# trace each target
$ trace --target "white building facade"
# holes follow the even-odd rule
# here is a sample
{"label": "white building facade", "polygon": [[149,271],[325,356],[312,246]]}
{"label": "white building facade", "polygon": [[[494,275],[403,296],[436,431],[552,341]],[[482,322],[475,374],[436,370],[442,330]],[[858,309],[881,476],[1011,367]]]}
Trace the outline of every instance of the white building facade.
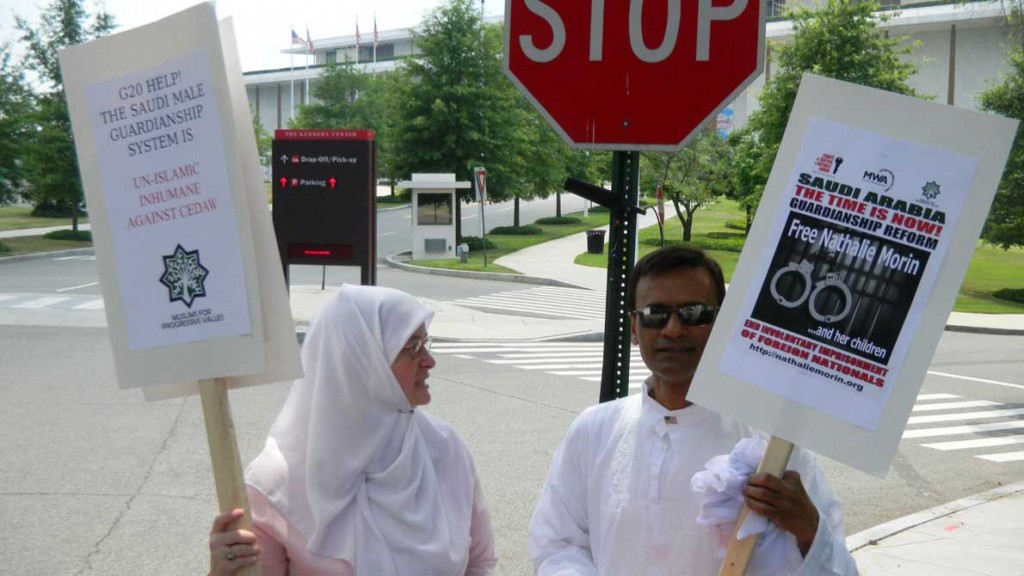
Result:
{"label": "white building facade", "polygon": [[[1000,2],[982,2],[927,4],[883,0],[883,4],[900,12],[879,28],[894,37],[904,37],[917,45],[910,57],[919,69],[909,82],[920,93],[932,96],[935,101],[971,109],[977,109],[979,93],[1000,81],[1001,73],[1007,71],[1007,44],[1009,28]],[[286,50],[301,67],[245,72],[244,79],[250,106],[269,133],[278,128],[286,128],[300,105],[309,102],[308,87],[315,87],[323,68],[329,63],[350,60],[369,73],[393,70],[400,60],[418,54],[412,29],[382,30],[374,41],[374,33],[362,35],[358,43],[355,35],[316,39],[311,58],[303,47]],[[770,60],[765,73],[728,107],[727,130],[742,127],[750,113],[756,109],[766,76],[772,73]],[[787,20],[769,20],[765,34],[769,41],[784,42],[792,36],[792,23]],[[767,0],[770,19],[781,12],[785,0]],[[488,18],[487,22],[500,22],[499,18]]]}

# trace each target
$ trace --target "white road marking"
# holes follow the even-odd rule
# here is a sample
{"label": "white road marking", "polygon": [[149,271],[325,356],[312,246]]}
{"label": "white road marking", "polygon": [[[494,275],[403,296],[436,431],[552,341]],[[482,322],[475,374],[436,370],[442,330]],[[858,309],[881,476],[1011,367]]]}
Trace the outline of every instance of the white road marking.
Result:
{"label": "white road marking", "polygon": [[12,306],[12,308],[25,309],[37,309],[46,307],[71,299],[67,297],[43,297],[35,299],[16,305]]}
{"label": "white road marking", "polygon": [[1024,390],[1024,385],[1010,383],[987,379],[978,378],[958,375],[934,371],[928,371],[929,374],[951,378],[983,383],[991,384],[1015,388]]}
{"label": "white road marking", "polygon": [[58,289],[57,288],[56,292],[62,292],[74,290],[82,288],[90,287],[99,285],[98,281],[91,283],[66,288]]}

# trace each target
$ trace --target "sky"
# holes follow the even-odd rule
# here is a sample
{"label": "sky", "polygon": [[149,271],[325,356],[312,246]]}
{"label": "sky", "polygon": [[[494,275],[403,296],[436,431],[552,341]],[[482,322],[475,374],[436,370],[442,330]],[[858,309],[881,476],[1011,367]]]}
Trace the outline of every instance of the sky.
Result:
{"label": "sky", "polygon": [[[217,0],[218,17],[233,17],[244,71],[289,67],[290,56],[280,51],[290,48],[290,26],[305,39],[307,25],[315,46],[317,38],[354,35],[358,16],[359,29],[364,38],[371,38],[375,14],[379,31],[411,27],[419,23],[427,12],[442,4],[444,0]],[[121,31],[152,22],[200,3],[196,0],[102,0],[102,5],[115,19]],[[38,22],[39,6],[47,6],[51,0],[0,0],[0,42],[9,41],[16,45],[17,32],[14,27],[14,13],[32,22]],[[503,13],[505,0],[484,0],[484,11],[487,16]],[[97,0],[83,0],[91,15],[101,3]],[[22,51],[15,45],[15,54]]]}

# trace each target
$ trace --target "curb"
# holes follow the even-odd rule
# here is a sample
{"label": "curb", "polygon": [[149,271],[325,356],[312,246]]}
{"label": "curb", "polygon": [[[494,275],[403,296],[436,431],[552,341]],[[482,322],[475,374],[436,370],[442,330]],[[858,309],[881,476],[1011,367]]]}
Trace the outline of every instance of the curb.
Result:
{"label": "curb", "polygon": [[929,522],[984,504],[1024,492],[1024,481],[1002,486],[909,515],[862,531],[846,538],[846,545],[850,552],[854,553],[868,546],[876,545],[885,539]]}
{"label": "curb", "polygon": [[977,326],[957,325],[947,324],[944,328],[945,331],[977,334],[990,335],[1024,335],[1024,329],[1005,328]]}
{"label": "curb", "polygon": [[0,257],[0,264],[11,262],[25,261],[50,258],[55,257],[83,255],[90,255],[94,254],[94,246],[87,248],[83,248],[41,252],[4,257]]}
{"label": "curb", "polygon": [[459,277],[481,280],[488,280],[514,282],[539,285],[543,285],[582,289],[588,289],[577,285],[553,279],[527,276],[518,274],[478,272],[431,268],[413,265],[398,261],[397,257],[410,254],[409,250],[385,256],[384,260],[388,266],[412,272],[444,276]]}

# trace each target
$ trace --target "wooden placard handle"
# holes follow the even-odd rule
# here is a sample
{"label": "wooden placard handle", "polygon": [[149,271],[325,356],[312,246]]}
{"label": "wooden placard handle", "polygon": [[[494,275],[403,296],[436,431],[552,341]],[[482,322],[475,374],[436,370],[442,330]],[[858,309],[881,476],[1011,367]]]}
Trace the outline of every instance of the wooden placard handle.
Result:
{"label": "wooden placard handle", "polygon": [[[220,512],[225,512],[238,508],[245,509],[245,515],[228,528],[252,530],[252,522],[245,488],[240,456],[227,391],[230,379],[225,378],[199,380],[199,385],[205,423]],[[261,576],[259,564],[237,570],[237,576]]]}
{"label": "wooden placard handle", "polygon": [[[760,534],[754,534],[737,541],[736,534],[750,513],[748,506],[744,504],[736,524],[736,531],[728,549],[720,571],[720,576],[743,576],[747,568]],[[772,435],[769,441],[764,455],[757,471],[771,474],[780,477],[784,473],[794,447],[792,443]]]}

